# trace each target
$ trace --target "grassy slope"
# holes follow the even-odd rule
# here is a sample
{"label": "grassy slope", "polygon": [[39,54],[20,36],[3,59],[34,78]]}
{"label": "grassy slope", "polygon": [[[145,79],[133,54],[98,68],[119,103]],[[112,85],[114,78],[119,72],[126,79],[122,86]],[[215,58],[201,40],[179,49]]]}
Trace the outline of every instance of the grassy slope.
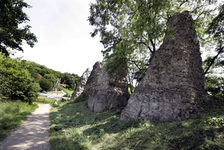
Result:
{"label": "grassy slope", "polygon": [[47,104],[51,104],[52,106],[55,101],[57,102],[57,100],[49,98],[39,96],[38,99],[37,99],[32,102],[36,103]]}
{"label": "grassy slope", "polygon": [[62,88],[63,91],[67,94],[72,95],[73,92],[74,91],[66,88]]}
{"label": "grassy slope", "polygon": [[[155,150],[168,149],[172,150],[181,149],[192,149],[196,150],[199,149],[203,150],[208,149],[216,150],[224,149],[224,105],[218,101],[218,103],[203,104],[210,107],[205,107],[204,111],[194,118],[186,121],[169,123],[155,124],[148,121],[144,122],[140,122],[118,123],[120,111],[113,111],[101,113],[92,113],[87,108],[86,102],[73,103],[75,102],[60,104],[59,108],[52,108],[50,116],[51,121],[50,138],[50,142],[52,146],[51,150],[60,150],[97,149],[95,150],[103,149],[107,150],[112,149],[120,149],[127,150],[131,149],[140,150],[144,149]],[[61,127],[63,129],[59,131],[53,130],[55,126]]]}
{"label": "grassy slope", "polygon": [[15,128],[19,125],[20,125],[22,121],[26,119],[27,115],[34,111],[37,107],[37,105],[36,104],[30,105],[27,103],[26,103],[19,101],[10,101],[6,102],[0,102],[0,141],[4,139],[10,132],[11,130]]}

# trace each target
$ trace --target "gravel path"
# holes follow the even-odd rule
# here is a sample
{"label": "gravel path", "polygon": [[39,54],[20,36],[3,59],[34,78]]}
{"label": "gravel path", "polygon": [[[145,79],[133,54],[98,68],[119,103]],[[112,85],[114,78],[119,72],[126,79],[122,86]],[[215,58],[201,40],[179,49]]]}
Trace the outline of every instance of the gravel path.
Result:
{"label": "gravel path", "polygon": [[0,144],[0,150],[50,150],[48,129],[50,125],[49,115],[50,109],[50,105],[48,104],[38,104],[39,107],[28,117],[27,121],[26,121],[19,127]]}

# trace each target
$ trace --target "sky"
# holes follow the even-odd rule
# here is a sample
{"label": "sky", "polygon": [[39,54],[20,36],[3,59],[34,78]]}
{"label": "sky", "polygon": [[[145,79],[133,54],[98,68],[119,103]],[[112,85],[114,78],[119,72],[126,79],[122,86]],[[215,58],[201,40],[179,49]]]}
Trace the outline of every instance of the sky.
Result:
{"label": "sky", "polygon": [[32,26],[31,30],[37,37],[38,41],[39,42],[35,44],[34,48],[30,48],[28,45],[24,44],[24,53],[18,53],[14,56],[27,60],[35,62],[57,71],[73,73],[80,75],[88,68],[92,69],[92,67],[96,61],[102,61],[103,57],[101,51],[103,47],[100,41],[99,37],[92,38],[89,33],[93,31],[93,27],[89,24],[88,20],[90,3],[96,0],[24,0],[33,8],[24,9],[30,20],[31,21],[27,23]]}

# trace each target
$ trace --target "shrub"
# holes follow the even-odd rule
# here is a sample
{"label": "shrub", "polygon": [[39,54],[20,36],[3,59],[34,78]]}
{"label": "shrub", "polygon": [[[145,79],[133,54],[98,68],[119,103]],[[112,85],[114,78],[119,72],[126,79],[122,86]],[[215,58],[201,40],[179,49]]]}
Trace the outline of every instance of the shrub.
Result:
{"label": "shrub", "polygon": [[50,91],[52,89],[53,85],[53,83],[49,80],[45,78],[41,78],[40,82],[40,86],[42,90],[46,91]]}
{"label": "shrub", "polygon": [[220,77],[211,76],[207,76],[206,79],[206,89],[210,95],[211,95],[216,98],[223,99],[224,97],[224,78]]}

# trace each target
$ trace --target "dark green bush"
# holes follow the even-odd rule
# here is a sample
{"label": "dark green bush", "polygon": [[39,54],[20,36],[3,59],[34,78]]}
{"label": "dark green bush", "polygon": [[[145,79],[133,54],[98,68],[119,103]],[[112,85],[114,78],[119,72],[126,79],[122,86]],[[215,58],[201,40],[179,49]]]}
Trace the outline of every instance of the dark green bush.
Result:
{"label": "dark green bush", "polygon": [[211,76],[207,76],[206,79],[206,89],[209,94],[216,98],[220,99],[224,99],[224,78],[220,77]]}
{"label": "dark green bush", "polygon": [[41,78],[40,82],[39,83],[42,90],[46,91],[50,91],[53,87],[53,83],[49,80],[45,78]]}

